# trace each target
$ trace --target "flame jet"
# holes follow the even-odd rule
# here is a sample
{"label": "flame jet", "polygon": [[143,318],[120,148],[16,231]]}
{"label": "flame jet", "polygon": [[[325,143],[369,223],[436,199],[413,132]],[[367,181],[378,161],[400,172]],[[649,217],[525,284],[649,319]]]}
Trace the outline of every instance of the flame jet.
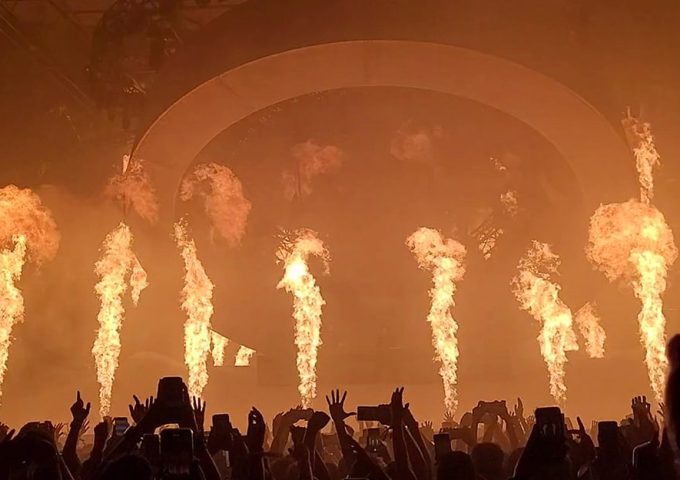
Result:
{"label": "flame jet", "polygon": [[180,222],[175,224],[174,229],[175,240],[183,258],[185,270],[184,286],[181,293],[181,306],[187,315],[184,328],[185,352],[185,363],[188,369],[188,388],[191,396],[201,397],[203,390],[208,382],[207,363],[211,348],[212,331],[211,326],[211,318],[213,314],[212,296],[214,287],[197,255],[195,242],[188,238],[185,224]]}
{"label": "flame jet", "polygon": [[284,275],[276,287],[279,289],[283,288],[294,296],[295,342],[298,350],[296,362],[299,376],[299,390],[303,407],[309,408],[316,395],[316,369],[318,349],[322,342],[320,333],[321,327],[322,308],[325,303],[315,279],[309,270],[308,259],[310,255],[317,256],[323,261],[326,273],[328,273],[329,252],[318,237],[317,233],[311,230],[304,229],[296,232],[295,238],[291,239],[284,238],[282,245],[276,253],[278,260],[284,264]]}
{"label": "flame jet", "polygon": [[586,350],[590,358],[604,358],[605,350],[606,333],[600,324],[600,320],[592,303],[588,302],[577,311],[574,317],[575,322],[586,344]]}
{"label": "flame jet", "polygon": [[122,221],[104,240],[102,257],[95,263],[95,272],[100,279],[94,289],[100,299],[100,308],[97,318],[99,327],[92,351],[95,361],[98,381],[100,385],[100,413],[102,417],[109,415],[111,404],[112,390],[121,349],[120,332],[125,311],[123,304],[123,296],[130,285],[133,304],[136,306],[142,291],[148,284],[146,275],[132,249],[133,237],[130,228]]}
{"label": "flame jet", "polygon": [[513,290],[521,308],[531,314],[542,326],[538,337],[541,353],[548,368],[551,394],[558,403],[566,402],[565,368],[568,351],[578,350],[571,311],[559,298],[560,286],[550,278],[557,273],[560,262],[559,257],[553,253],[549,244],[533,241],[527,253],[520,261],[518,266],[519,272],[512,281]]}
{"label": "flame jet", "polygon": [[658,401],[662,401],[667,367],[667,361],[665,353],[666,337],[665,328],[666,322],[662,309],[662,295],[666,288],[667,271],[677,258],[678,251],[674,243],[673,234],[662,213],[652,206],[633,200],[627,202],[600,206],[591,218],[589,233],[589,241],[586,251],[589,260],[611,281],[622,280],[632,286],[635,296],[641,301],[641,309],[638,316],[641,340],[645,350],[645,359],[651,386]]}
{"label": "flame jet", "polygon": [[653,135],[651,129],[651,125],[647,122],[643,122],[629,114],[622,122],[629,143],[632,149],[636,162],[636,168],[638,172],[638,178],[640,186],[640,197],[642,203],[649,205],[653,199],[654,193],[653,168],[660,165],[660,155],[656,149]]}
{"label": "flame jet", "polygon": [[249,366],[251,358],[255,354],[255,350],[249,348],[245,346],[241,345],[236,353],[235,358],[234,366],[241,367]]}
{"label": "flame jet", "polygon": [[0,189],[0,392],[6,374],[13,329],[15,325],[23,320],[24,310],[24,302],[22,294],[17,285],[22,275],[25,263],[29,260],[38,265],[53,258],[56,254],[59,246],[60,236],[50,211],[43,206],[39,196],[29,189],[20,189],[12,184]]}
{"label": "flame jet", "polygon": [[225,337],[214,331],[211,331],[211,344],[212,346],[211,355],[213,359],[213,365],[217,367],[223,366],[224,364],[225,349],[230,342],[228,338]]}
{"label": "flame jet", "polygon": [[[102,248],[102,255],[95,265],[95,272],[100,278],[94,289],[100,299],[100,309],[98,315],[99,328],[92,350],[95,361],[98,381],[100,385],[100,416],[108,416],[111,405],[112,390],[121,349],[120,332],[124,316],[123,296],[129,287],[133,303],[136,307],[142,292],[148,285],[147,274],[132,249],[133,235],[127,223],[123,221],[105,237]],[[131,211],[150,224],[156,223],[158,218],[158,204],[154,190],[140,160],[132,160],[127,155],[122,158],[122,169],[109,180],[104,195],[120,204],[125,212]]]}
{"label": "flame jet", "polygon": [[444,402],[447,413],[453,414],[457,407],[457,398],[456,385],[457,381],[458,343],[456,337],[458,326],[451,312],[455,304],[454,297],[456,289],[456,282],[462,280],[465,270],[463,262],[466,254],[466,248],[454,239],[444,238],[440,232],[434,229],[422,227],[407,238],[406,243],[417,259],[419,267],[432,273],[433,281],[433,286],[430,290],[431,306],[427,318],[432,330],[432,340],[436,354],[436,358],[440,363],[439,373],[443,381],[444,391]]}

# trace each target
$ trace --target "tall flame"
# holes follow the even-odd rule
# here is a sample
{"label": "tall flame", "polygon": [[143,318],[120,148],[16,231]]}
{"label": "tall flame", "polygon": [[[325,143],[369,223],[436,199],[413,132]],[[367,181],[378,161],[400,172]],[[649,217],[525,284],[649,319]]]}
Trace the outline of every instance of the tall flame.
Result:
{"label": "tall flame", "polygon": [[639,119],[629,115],[622,122],[630,145],[634,153],[640,186],[640,195],[642,203],[649,205],[654,196],[653,167],[660,165],[660,156],[655,146],[654,139],[651,129],[651,125],[647,122],[643,122]]}
{"label": "tall flame", "polygon": [[157,199],[155,190],[145,169],[143,160],[139,159],[132,160],[127,154],[122,158],[122,168],[120,173],[114,175],[110,178],[105,190],[105,195],[121,204],[125,210],[131,209],[141,218],[151,224],[155,224],[158,220],[159,204]]}
{"label": "tall flame", "polygon": [[514,293],[522,309],[531,314],[542,326],[538,337],[541,353],[548,368],[550,383],[550,394],[560,403],[566,402],[565,368],[568,351],[578,350],[571,311],[559,298],[560,286],[550,279],[557,272],[560,262],[559,257],[553,253],[549,244],[534,241],[527,253],[520,261],[518,266],[519,272],[512,281]]}
{"label": "tall flame", "polygon": [[244,367],[250,365],[250,361],[253,355],[255,354],[255,350],[249,348],[245,346],[241,345],[238,350],[235,356],[235,361],[234,366]]}
{"label": "tall flame", "polygon": [[455,240],[448,238],[444,238],[440,232],[430,228],[422,227],[406,239],[406,244],[416,256],[420,268],[430,271],[433,277],[433,286],[430,291],[431,305],[427,318],[432,330],[432,341],[435,348],[436,358],[440,363],[439,373],[443,381],[445,407],[448,413],[453,414],[457,407],[457,394],[456,390],[457,376],[457,365],[459,354],[456,334],[458,329],[458,325],[452,315],[451,311],[455,304],[454,297],[457,281],[461,280],[465,272],[463,261],[466,254],[465,247]]}
{"label": "tall flame", "polygon": [[14,239],[14,248],[0,251],[0,388],[3,383],[7,365],[12,330],[15,324],[23,320],[24,304],[21,292],[14,283],[20,279],[26,256],[26,237],[17,234]]}
{"label": "tall flame", "polygon": [[213,313],[212,296],[214,287],[197,255],[196,245],[187,235],[186,226],[181,222],[175,224],[174,229],[175,240],[183,258],[185,270],[184,286],[181,293],[182,308],[187,315],[184,328],[185,344],[185,363],[188,369],[188,388],[191,396],[201,397],[203,390],[208,382],[207,364],[208,356],[211,350],[211,318]]}
{"label": "tall flame", "polygon": [[574,319],[577,326],[586,343],[586,350],[590,358],[603,358],[605,353],[604,345],[606,338],[606,334],[603,328],[600,324],[600,320],[592,303],[588,302],[576,312]]}
{"label": "tall flame", "polygon": [[638,316],[640,329],[641,341],[645,349],[645,359],[652,389],[657,399],[662,401],[667,365],[665,350],[666,339],[665,328],[666,321],[662,309],[662,295],[666,288],[666,279],[668,270],[678,256],[678,251],[674,243],[673,234],[662,213],[652,206],[633,200],[627,202],[600,206],[590,220],[589,242],[586,252],[590,261],[607,276],[610,281],[621,279],[631,284],[635,295],[641,301],[641,310]]}
{"label": "tall flame", "polygon": [[284,265],[284,275],[276,287],[283,288],[294,296],[295,342],[298,349],[296,362],[299,376],[299,384],[298,389],[301,396],[302,405],[306,408],[310,407],[312,401],[316,396],[316,369],[318,348],[321,344],[321,322],[322,308],[325,303],[315,279],[308,269],[308,259],[310,255],[319,256],[324,263],[325,271],[328,272],[329,253],[315,231],[303,229],[296,232],[296,238],[291,240],[285,239],[277,252],[277,257]]}
{"label": "tall flame", "polygon": [[213,366],[219,367],[224,365],[224,359],[226,346],[229,344],[229,339],[225,337],[214,331],[211,331],[211,342],[212,346],[211,355],[213,359]]}
{"label": "tall flame", "polygon": [[12,184],[0,189],[0,396],[2,393],[1,388],[7,368],[13,326],[23,320],[24,304],[21,292],[16,285],[20,278],[27,259],[39,265],[55,256],[59,246],[60,236],[50,211],[43,206],[39,196],[29,189],[20,189]]}
{"label": "tall flame", "polygon": [[102,417],[109,414],[111,403],[112,389],[121,349],[120,334],[124,314],[123,297],[130,283],[133,302],[136,306],[142,290],[147,286],[146,274],[132,250],[133,236],[128,226],[122,221],[104,240],[102,256],[95,265],[95,271],[100,279],[94,288],[101,302],[98,315],[99,329],[92,350],[95,359],[98,381],[100,385],[100,413]]}

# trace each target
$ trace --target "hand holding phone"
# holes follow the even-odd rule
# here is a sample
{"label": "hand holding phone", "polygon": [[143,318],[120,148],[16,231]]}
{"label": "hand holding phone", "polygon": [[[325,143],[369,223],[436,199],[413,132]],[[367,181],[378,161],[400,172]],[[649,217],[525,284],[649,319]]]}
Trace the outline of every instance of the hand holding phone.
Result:
{"label": "hand holding phone", "polygon": [[451,439],[448,433],[440,433],[434,435],[435,459],[438,461],[445,455],[452,451],[451,444]]}

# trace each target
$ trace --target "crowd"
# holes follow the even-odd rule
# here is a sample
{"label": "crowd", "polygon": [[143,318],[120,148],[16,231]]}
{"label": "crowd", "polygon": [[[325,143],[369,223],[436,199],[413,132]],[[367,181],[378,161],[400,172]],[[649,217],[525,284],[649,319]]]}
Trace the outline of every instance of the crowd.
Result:
{"label": "crowd", "polygon": [[[249,411],[245,433],[233,427],[228,413],[213,415],[208,429],[205,424],[205,403],[198,399],[191,400],[180,377],[166,377],[159,381],[157,395],[142,402],[136,396],[129,409],[132,424],[125,418],[106,419],[93,427],[93,442],[85,442],[90,406],[78,394],[71,408],[72,420],[68,426],[34,421],[15,431],[4,425],[0,429],[0,480],[10,479],[59,480],[139,480],[168,479],[205,480],[331,480],[348,479],[393,480],[679,480],[675,459],[680,458],[676,433],[680,431],[680,335],[672,339],[667,350],[670,366],[665,405],[656,413],[644,396],[632,399],[630,415],[620,422],[609,421],[595,422],[587,428],[578,417],[574,425],[557,407],[536,409],[533,415],[526,415],[521,399],[510,409],[505,401],[481,402],[457,421],[447,416],[440,426],[416,420],[404,398],[404,388],[395,389],[387,404],[358,408],[356,413],[348,413],[345,404],[347,392],[333,391],[327,396],[328,412],[297,408],[276,415],[270,427],[257,409]],[[356,414],[359,428],[352,428],[347,420]]]}

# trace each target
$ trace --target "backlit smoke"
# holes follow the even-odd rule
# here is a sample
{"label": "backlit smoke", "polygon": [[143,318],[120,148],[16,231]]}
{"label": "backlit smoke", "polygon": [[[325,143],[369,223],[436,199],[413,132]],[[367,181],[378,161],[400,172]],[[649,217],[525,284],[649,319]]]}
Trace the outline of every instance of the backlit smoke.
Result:
{"label": "backlit smoke", "polygon": [[508,190],[508,191],[500,195],[500,200],[505,212],[511,216],[516,216],[519,211],[518,201],[517,196],[517,192],[513,190]]}
{"label": "backlit smoke", "polygon": [[627,202],[600,206],[590,220],[589,243],[586,250],[589,260],[612,281],[621,279],[633,287],[634,293],[641,303],[641,310],[638,316],[641,340],[645,350],[645,362],[647,366],[651,386],[658,400],[662,400],[667,366],[667,361],[665,353],[666,337],[665,328],[666,322],[662,309],[662,295],[666,288],[666,281],[668,270],[678,256],[678,251],[674,243],[673,234],[664,217],[655,207],[633,200]]}
{"label": "backlit smoke", "polygon": [[229,344],[229,339],[225,337],[214,331],[211,331],[211,342],[212,346],[211,355],[213,359],[213,366],[220,367],[224,365],[225,350],[227,345]]}
{"label": "backlit smoke", "polygon": [[408,122],[398,130],[392,138],[390,146],[390,153],[399,161],[424,165],[434,165],[436,161],[435,154],[435,140],[441,137],[443,133],[441,127],[415,126]]}
{"label": "backlit smoke", "polygon": [[159,204],[153,187],[143,165],[143,161],[138,159],[132,160],[126,154],[123,159],[121,172],[110,178],[104,193],[110,198],[121,203],[126,213],[130,208],[141,218],[151,224],[155,224],[158,220]]}
{"label": "backlit smoke", "polygon": [[181,306],[187,315],[184,327],[185,355],[185,363],[188,369],[188,389],[191,396],[201,397],[204,389],[208,382],[207,363],[211,348],[211,318],[213,313],[212,296],[214,287],[197,255],[196,247],[194,241],[188,238],[186,227],[183,223],[179,222],[174,225],[174,236],[177,245],[180,249],[185,269],[184,285],[181,294]]}
{"label": "backlit smoke", "polygon": [[241,182],[230,169],[225,166],[212,163],[198,165],[194,170],[182,183],[179,197],[185,202],[196,196],[202,197],[204,204],[204,209],[211,222],[213,233],[218,233],[231,247],[239,244],[245,233],[249,214],[251,210],[251,202],[245,198]]}
{"label": "backlit smoke", "polygon": [[252,357],[256,351],[244,346],[240,346],[235,356],[235,361],[234,365],[240,367],[250,366],[250,362]]}
{"label": "backlit smoke", "polygon": [[422,227],[407,238],[406,243],[416,257],[420,268],[432,272],[433,286],[430,290],[431,306],[427,318],[432,330],[432,341],[436,353],[435,357],[440,363],[439,373],[442,378],[444,387],[444,402],[447,413],[453,414],[457,407],[457,394],[456,390],[457,376],[457,364],[459,355],[457,337],[458,326],[451,311],[455,304],[454,297],[456,289],[456,283],[462,279],[465,271],[463,262],[466,254],[465,247],[455,240],[443,237],[439,231],[430,228]]}
{"label": "backlit smoke", "polygon": [[642,203],[649,205],[654,195],[653,189],[654,185],[653,180],[653,167],[660,165],[660,156],[656,149],[650,124],[629,115],[622,121],[628,141],[634,153],[640,186],[640,195]]}
{"label": "backlit smoke", "polygon": [[53,258],[58,250],[60,236],[50,211],[42,205],[40,198],[30,189],[20,189],[12,184],[0,189],[0,395],[2,395],[2,386],[7,367],[13,327],[24,319],[24,302],[22,294],[16,284],[20,280],[27,258],[37,264],[41,264]]}
{"label": "backlit smoke", "polygon": [[590,358],[603,358],[605,353],[604,345],[606,338],[606,334],[603,328],[600,324],[600,319],[596,312],[593,304],[588,301],[582,308],[578,310],[574,316],[574,320],[581,334],[585,341],[586,346],[586,350]]}
{"label": "backlit smoke", "polygon": [[559,299],[561,286],[551,279],[556,275],[560,262],[559,257],[552,252],[549,244],[533,241],[531,247],[518,264],[518,273],[512,281],[513,290],[521,308],[531,314],[542,326],[538,337],[541,353],[548,368],[550,383],[550,392],[557,402],[563,403],[566,399],[565,370],[568,351],[579,350],[573,328],[572,314],[569,308]]}
{"label": "backlit smoke", "polygon": [[317,380],[316,369],[318,349],[321,344],[321,324],[322,308],[325,303],[315,279],[309,270],[308,262],[309,256],[318,256],[322,261],[328,274],[328,263],[330,256],[322,241],[318,237],[317,233],[310,230],[304,229],[296,232],[292,238],[285,238],[276,254],[278,260],[282,262],[284,267],[284,275],[276,287],[283,288],[294,296],[295,341],[297,348],[297,358],[296,362],[299,376],[299,391],[303,407],[309,408],[316,395],[316,386]]}
{"label": "backlit smoke", "polygon": [[136,305],[141,292],[148,284],[145,272],[132,250],[133,236],[128,226],[122,222],[104,239],[102,255],[95,265],[95,272],[99,278],[95,290],[100,299],[100,309],[97,317],[99,328],[92,350],[95,360],[98,381],[100,385],[100,413],[103,418],[110,413],[112,390],[121,349],[120,334],[124,313],[123,296],[130,285],[132,301]]}
{"label": "backlit smoke", "polygon": [[313,191],[313,179],[318,176],[335,172],[341,168],[346,154],[338,147],[333,145],[320,145],[311,140],[297,144],[290,150],[296,165],[293,169],[285,169],[282,174],[282,181],[285,197],[289,200],[298,197],[302,198],[310,195]]}

